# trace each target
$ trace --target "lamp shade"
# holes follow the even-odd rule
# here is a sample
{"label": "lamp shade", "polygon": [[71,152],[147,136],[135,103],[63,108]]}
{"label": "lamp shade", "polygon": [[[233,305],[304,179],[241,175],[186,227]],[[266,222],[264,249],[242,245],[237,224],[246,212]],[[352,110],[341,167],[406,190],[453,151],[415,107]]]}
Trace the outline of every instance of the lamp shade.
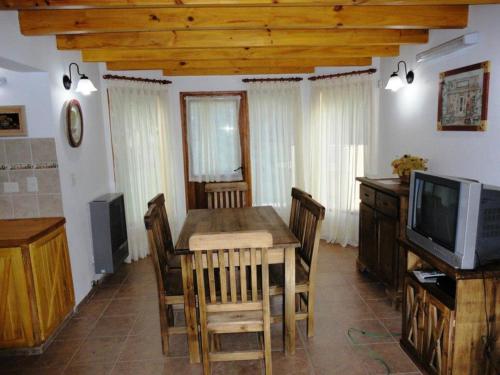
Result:
{"label": "lamp shade", "polygon": [[84,76],[82,76],[79,81],[77,85],[76,92],[82,93],[84,95],[89,95],[93,92],[97,91],[96,87],[94,85],[88,77]]}
{"label": "lamp shade", "polygon": [[394,92],[398,91],[404,85],[402,80],[398,75],[397,73],[393,73],[390,77],[385,88],[385,89],[390,90]]}

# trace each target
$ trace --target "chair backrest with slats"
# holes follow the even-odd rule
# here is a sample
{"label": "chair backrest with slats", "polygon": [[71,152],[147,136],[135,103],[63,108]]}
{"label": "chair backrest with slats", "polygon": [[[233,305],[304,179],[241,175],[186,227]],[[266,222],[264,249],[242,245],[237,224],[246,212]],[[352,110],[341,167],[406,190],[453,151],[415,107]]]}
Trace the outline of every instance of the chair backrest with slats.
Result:
{"label": "chair backrest with slats", "polygon": [[298,226],[296,235],[301,243],[301,246],[298,252],[302,260],[311,269],[316,264],[320,238],[321,227],[325,214],[325,208],[319,203],[310,197],[304,196],[301,200]]}
{"label": "chair backrest with slats", "polygon": [[156,205],[152,204],[145,215],[144,220],[147,233],[149,247],[153,262],[157,281],[159,294],[163,295],[165,291],[165,283],[168,271],[168,265],[166,253],[163,250],[165,247],[162,234],[163,229],[162,226],[160,211]]}
{"label": "chair backrest with slats", "polygon": [[165,198],[163,193],[160,193],[148,202],[148,208],[154,205],[157,207],[160,224],[162,229],[160,234],[162,237],[162,241],[164,245],[164,251],[167,258],[167,262],[174,257],[174,246],[167,213],[165,205]]}
{"label": "chair backrest with slats", "polygon": [[[197,283],[200,306],[213,305],[238,304],[260,303],[258,289],[258,264],[262,265],[262,274],[263,298],[269,300],[269,291],[267,249],[272,247],[273,243],[272,235],[266,231],[242,231],[240,232],[204,234],[194,234],[189,241],[190,250],[194,252],[197,278]],[[207,269],[208,284],[205,282],[203,269]],[[249,272],[249,279],[251,286],[247,287],[247,272]],[[216,281],[215,272],[219,268],[219,276]],[[228,311],[236,311],[227,306]],[[205,289],[205,285],[208,285],[208,293]],[[205,301],[208,295],[209,301]]]}
{"label": "chair backrest with slats", "polygon": [[298,232],[298,228],[300,216],[300,211],[301,201],[303,197],[307,197],[311,198],[312,196],[308,193],[304,191],[294,187],[292,187],[291,195],[292,197],[289,227],[292,232],[297,236]]}
{"label": "chair backrest with slats", "polygon": [[246,197],[248,189],[248,184],[245,182],[224,182],[222,183],[207,183],[205,186],[205,191],[207,195],[208,208],[234,208],[247,207],[247,202]]}

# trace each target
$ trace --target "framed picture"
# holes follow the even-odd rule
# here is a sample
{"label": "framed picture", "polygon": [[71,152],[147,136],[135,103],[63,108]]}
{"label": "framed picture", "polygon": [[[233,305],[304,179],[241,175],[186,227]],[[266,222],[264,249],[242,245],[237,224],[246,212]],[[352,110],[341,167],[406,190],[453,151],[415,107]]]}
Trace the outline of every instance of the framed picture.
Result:
{"label": "framed picture", "polygon": [[0,106],[0,137],[27,136],[26,125],[25,106]]}
{"label": "framed picture", "polygon": [[438,120],[437,129],[443,131],[485,131],[487,126],[488,97],[490,69],[490,61],[484,62],[444,72],[440,74],[440,82],[438,108]]}

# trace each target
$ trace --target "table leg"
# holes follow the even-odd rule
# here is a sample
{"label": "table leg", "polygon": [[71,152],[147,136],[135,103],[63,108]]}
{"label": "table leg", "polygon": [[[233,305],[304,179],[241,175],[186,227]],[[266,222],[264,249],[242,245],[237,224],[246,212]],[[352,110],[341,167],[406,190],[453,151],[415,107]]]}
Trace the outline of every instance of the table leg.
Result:
{"label": "table leg", "polygon": [[285,276],[284,305],[285,309],[284,316],[285,342],[285,354],[295,354],[295,338],[296,334],[295,313],[295,248],[285,248]]}
{"label": "table leg", "polygon": [[198,335],[197,319],[196,310],[196,302],[194,284],[193,273],[192,254],[181,255],[182,276],[184,296],[184,308],[187,331],[189,354],[191,363],[200,363],[200,357]]}

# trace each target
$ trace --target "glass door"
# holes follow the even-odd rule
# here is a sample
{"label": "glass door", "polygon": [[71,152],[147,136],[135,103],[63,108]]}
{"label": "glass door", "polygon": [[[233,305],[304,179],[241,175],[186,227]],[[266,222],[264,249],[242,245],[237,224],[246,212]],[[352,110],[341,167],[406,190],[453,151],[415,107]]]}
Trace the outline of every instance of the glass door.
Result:
{"label": "glass door", "polygon": [[248,113],[246,92],[193,92],[189,93],[181,93],[181,101],[185,176],[187,209],[207,208],[207,200],[205,192],[205,184],[211,182],[220,182],[243,181],[247,183],[249,188],[246,200],[251,203],[251,189],[248,129]]}

